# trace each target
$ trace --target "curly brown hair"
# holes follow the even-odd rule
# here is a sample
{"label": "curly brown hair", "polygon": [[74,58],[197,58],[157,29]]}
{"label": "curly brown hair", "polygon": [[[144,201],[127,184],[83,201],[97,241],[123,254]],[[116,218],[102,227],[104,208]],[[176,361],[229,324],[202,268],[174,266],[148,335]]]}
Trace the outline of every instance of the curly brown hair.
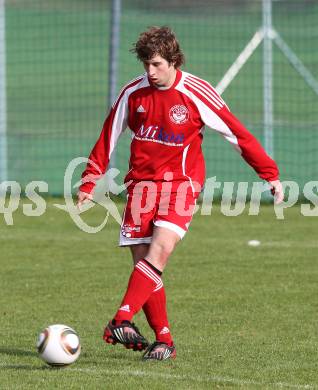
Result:
{"label": "curly brown hair", "polygon": [[174,64],[174,68],[179,68],[183,64],[185,60],[184,55],[181,49],[178,41],[173,31],[169,27],[165,26],[160,27],[154,26],[150,26],[147,31],[141,33],[138,40],[134,45],[131,51],[137,54],[138,59],[143,62],[147,61],[151,59],[156,55],[159,55],[165,59],[170,63],[168,64]]}

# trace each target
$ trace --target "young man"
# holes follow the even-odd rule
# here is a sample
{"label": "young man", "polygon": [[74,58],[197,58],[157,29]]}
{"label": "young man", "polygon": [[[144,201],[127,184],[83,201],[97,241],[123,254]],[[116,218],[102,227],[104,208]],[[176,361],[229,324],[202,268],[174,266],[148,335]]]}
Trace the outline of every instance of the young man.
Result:
{"label": "young man", "polygon": [[[166,298],[161,276],[169,258],[179,240],[183,238],[190,224],[195,203],[205,179],[205,168],[201,147],[204,125],[217,131],[234,146],[261,178],[269,182],[278,203],[282,201],[283,193],[276,164],[265,152],[258,142],[230,111],[222,99],[208,82],[179,69],[185,60],[174,33],[167,27],[152,27],[141,34],[133,50],[144,66],[146,72],[124,86],[105,121],[101,134],[90,155],[78,196],[78,205],[91,198],[96,179],[105,173],[112,152],[120,135],[128,125],[132,132],[131,153],[128,172],[124,181],[130,183],[127,189],[127,202],[120,234],[120,246],[130,246],[134,264],[125,295],[117,312],[105,329],[104,340],[108,343],[119,343],[134,350],[145,350],[144,359],[162,360],[176,357],[176,351],[170,331],[166,309]],[[150,345],[131,321],[133,317],[142,307],[150,326],[154,330],[156,341]]]}

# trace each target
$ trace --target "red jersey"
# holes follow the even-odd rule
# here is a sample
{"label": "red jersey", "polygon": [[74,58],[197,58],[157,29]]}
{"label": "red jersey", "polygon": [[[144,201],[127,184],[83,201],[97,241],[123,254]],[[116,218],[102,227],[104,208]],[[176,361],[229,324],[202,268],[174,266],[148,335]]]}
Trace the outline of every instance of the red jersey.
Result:
{"label": "red jersey", "polygon": [[166,172],[173,172],[173,181],[196,181],[202,186],[205,179],[205,164],[201,147],[205,125],[218,132],[231,143],[247,162],[256,171],[260,178],[270,181],[278,179],[279,173],[276,163],[268,156],[258,141],[230,111],[222,99],[209,83],[193,75],[183,71],[177,70],[175,82],[169,89],[160,89],[151,84],[146,73],[128,83],[120,93],[104,123],[102,131],[89,157],[95,164],[88,163],[82,177],[84,181],[79,190],[89,193],[93,190],[96,179],[106,172],[110,157],[122,132],[128,127],[132,131],[131,154],[129,164],[129,170],[125,178],[125,182],[132,180],[137,181],[147,180],[156,181],[162,181]]}

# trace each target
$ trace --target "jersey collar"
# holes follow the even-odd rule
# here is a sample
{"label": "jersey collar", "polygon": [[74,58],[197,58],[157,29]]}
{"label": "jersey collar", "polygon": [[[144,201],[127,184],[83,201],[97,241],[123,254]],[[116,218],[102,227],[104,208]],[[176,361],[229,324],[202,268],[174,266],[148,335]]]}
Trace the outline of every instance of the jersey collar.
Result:
{"label": "jersey collar", "polygon": [[154,85],[148,77],[148,79],[149,85],[156,90],[161,91],[161,92],[168,91],[174,88],[178,84],[181,79],[182,75],[182,72],[178,69],[176,69],[176,77],[174,83],[168,88],[159,88]]}

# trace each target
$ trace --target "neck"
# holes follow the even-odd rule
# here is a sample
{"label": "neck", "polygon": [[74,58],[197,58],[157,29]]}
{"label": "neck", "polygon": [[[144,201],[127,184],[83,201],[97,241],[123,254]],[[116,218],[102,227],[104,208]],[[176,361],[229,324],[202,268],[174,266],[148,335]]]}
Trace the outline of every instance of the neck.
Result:
{"label": "neck", "polygon": [[161,90],[168,89],[174,84],[176,77],[177,71],[174,67],[172,72],[170,76],[167,81],[163,84],[153,84],[159,89],[163,89]]}
{"label": "neck", "polygon": [[167,82],[166,85],[165,85],[162,87],[169,88],[174,84],[176,78],[176,74],[177,74],[176,68],[173,68],[173,72],[172,72],[171,76]]}

